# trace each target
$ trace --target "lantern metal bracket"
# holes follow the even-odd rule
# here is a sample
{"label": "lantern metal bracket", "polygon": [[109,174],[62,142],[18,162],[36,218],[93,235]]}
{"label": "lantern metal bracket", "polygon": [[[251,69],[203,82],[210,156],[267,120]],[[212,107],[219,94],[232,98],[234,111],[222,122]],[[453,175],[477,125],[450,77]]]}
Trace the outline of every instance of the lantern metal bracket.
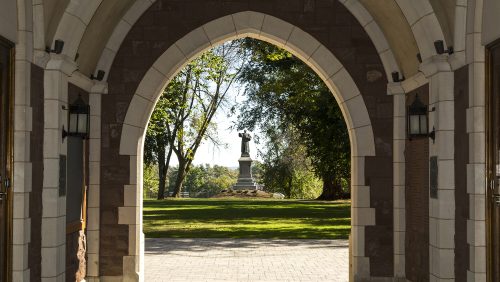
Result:
{"label": "lantern metal bracket", "polygon": [[435,134],[436,136],[435,132],[435,128],[433,125],[433,129],[428,135],[429,138],[432,139],[433,143],[435,143]]}
{"label": "lantern metal bracket", "polygon": [[69,135],[67,131],[65,129],[63,124],[62,131],[62,140],[64,141],[65,138]]}

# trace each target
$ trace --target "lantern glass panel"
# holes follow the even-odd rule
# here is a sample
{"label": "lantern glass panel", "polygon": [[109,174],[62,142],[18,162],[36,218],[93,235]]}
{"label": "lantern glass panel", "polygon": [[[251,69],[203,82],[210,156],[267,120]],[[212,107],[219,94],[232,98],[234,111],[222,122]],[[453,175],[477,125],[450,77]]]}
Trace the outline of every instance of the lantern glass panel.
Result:
{"label": "lantern glass panel", "polygon": [[78,129],[77,133],[80,134],[86,134],[87,132],[87,114],[78,114]]}
{"label": "lantern glass panel", "polygon": [[75,133],[77,132],[78,120],[78,114],[72,113],[70,113],[69,128],[69,133]]}
{"label": "lantern glass panel", "polygon": [[425,115],[420,115],[420,134],[426,134],[428,133],[427,124],[427,116]]}
{"label": "lantern glass panel", "polygon": [[420,134],[420,126],[419,115],[411,115],[410,118],[410,134],[415,135],[416,135]]}

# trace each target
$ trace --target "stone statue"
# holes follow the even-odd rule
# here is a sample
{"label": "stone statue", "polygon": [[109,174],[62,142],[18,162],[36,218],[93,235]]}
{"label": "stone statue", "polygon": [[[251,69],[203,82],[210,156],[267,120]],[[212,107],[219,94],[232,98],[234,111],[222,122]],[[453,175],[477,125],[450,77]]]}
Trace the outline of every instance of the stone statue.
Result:
{"label": "stone statue", "polygon": [[250,155],[249,142],[251,139],[251,135],[248,133],[247,133],[245,129],[244,133],[239,133],[239,137],[243,138],[242,139],[241,146],[241,156],[244,157],[249,157]]}
{"label": "stone statue", "polygon": [[250,134],[246,130],[242,133],[237,134],[242,138],[241,145],[241,156],[238,160],[239,164],[239,176],[237,182],[233,187],[234,190],[258,190],[259,188],[255,182],[252,176],[252,163],[253,161],[250,156],[249,141],[252,139]]}

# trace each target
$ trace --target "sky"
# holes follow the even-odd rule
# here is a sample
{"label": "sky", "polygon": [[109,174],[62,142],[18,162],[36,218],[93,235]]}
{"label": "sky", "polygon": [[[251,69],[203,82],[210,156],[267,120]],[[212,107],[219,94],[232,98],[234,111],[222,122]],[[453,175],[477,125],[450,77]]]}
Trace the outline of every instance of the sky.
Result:
{"label": "sky", "polygon": [[[229,118],[225,110],[221,108],[216,111],[213,122],[217,123],[218,137],[222,143],[228,145],[217,148],[208,141],[204,141],[197,151],[193,163],[195,165],[206,164],[223,166],[237,168],[239,165],[238,160],[241,154],[241,139],[238,135],[239,132],[235,129],[231,129],[231,126],[235,124],[239,112],[237,111],[231,116]],[[244,97],[238,93],[238,87],[236,86],[231,88],[228,94],[228,99],[238,104],[244,101]],[[257,156],[257,148],[253,138],[250,142],[250,157],[255,160],[261,160]],[[173,154],[171,161],[172,166],[178,164],[177,158]],[[252,133],[252,139],[254,135]]]}

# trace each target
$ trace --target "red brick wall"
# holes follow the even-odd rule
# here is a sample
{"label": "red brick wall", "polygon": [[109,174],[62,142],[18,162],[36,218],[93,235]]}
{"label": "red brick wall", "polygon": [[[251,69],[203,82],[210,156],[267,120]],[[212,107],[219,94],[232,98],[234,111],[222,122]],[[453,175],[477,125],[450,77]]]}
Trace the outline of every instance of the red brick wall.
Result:
{"label": "red brick wall", "polygon": [[[371,188],[371,204],[376,210],[376,225],[367,227],[365,232],[366,236],[365,252],[370,258],[370,267],[374,276],[393,276],[393,177],[392,173],[393,107],[392,97],[387,95],[387,81],[382,63],[373,44],[361,25],[339,1],[332,0],[307,2],[314,5],[305,5],[303,0],[280,1],[262,0],[249,1],[245,0],[224,1],[220,0],[192,0],[188,1],[158,0],[141,17],[132,27],[118,51],[108,77],[108,95],[102,96],[102,116],[100,245],[100,275],[113,276],[122,274],[122,257],[128,254],[128,225],[118,225],[118,207],[123,206],[123,186],[129,183],[129,156],[119,156],[119,148],[122,126],[128,106],[142,78],[158,57],[178,40],[191,31],[212,20],[235,13],[245,11],[256,11],[277,17],[299,27],[313,36],[334,54],[353,78],[361,92],[369,113],[375,136],[376,156],[367,158],[365,170],[366,182]],[[375,81],[368,81],[367,72],[378,72],[382,77]]]}
{"label": "red brick wall", "polygon": [[[405,265],[406,269],[406,277],[411,281],[429,281],[429,138],[425,137],[421,137],[406,141],[405,153],[406,161],[405,175],[406,183],[406,192],[405,196],[406,212]],[[406,104],[408,107],[414,101],[416,93],[424,104],[428,104],[428,85],[424,85],[408,94]]]}

